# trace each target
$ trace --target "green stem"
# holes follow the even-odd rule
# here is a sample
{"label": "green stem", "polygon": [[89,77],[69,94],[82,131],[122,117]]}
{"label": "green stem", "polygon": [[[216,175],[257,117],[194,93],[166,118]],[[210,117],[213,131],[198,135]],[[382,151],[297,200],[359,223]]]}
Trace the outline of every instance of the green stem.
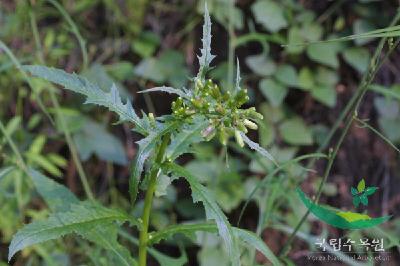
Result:
{"label": "green stem", "polygon": [[147,266],[147,246],[149,238],[149,232],[148,234],[150,215],[154,193],[156,188],[157,180],[160,170],[160,165],[163,163],[165,151],[170,140],[170,134],[168,134],[163,137],[163,141],[159,147],[155,161],[150,171],[149,178],[149,183],[148,188],[146,192],[145,199],[144,208],[142,216],[142,228],[139,235],[139,266]]}
{"label": "green stem", "polygon": [[0,131],[4,136],[6,140],[10,146],[17,158],[17,165],[25,172],[27,172],[27,166],[24,161],[22,156],[18,148],[12,139],[7,132],[7,131],[4,125],[0,119]]}
{"label": "green stem", "polygon": [[362,125],[362,127],[368,128],[370,130],[374,133],[389,145],[395,150],[399,153],[400,153],[399,147],[398,149],[387,137],[386,137],[376,129],[363,120],[355,116],[353,119],[358,122]]}

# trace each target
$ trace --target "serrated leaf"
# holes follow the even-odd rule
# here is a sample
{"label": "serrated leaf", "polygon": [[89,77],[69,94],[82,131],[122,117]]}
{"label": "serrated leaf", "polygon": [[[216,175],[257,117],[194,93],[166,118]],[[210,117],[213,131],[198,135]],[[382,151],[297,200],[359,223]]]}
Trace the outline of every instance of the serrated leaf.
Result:
{"label": "serrated leaf", "polygon": [[179,96],[183,98],[189,98],[190,96],[186,94],[186,93],[181,90],[170,87],[162,86],[160,87],[156,87],[148,89],[138,92],[139,93],[159,92],[166,92],[172,94],[176,94]]}
{"label": "serrated leaf", "polygon": [[[154,244],[164,239],[166,239],[176,234],[184,234],[191,238],[195,235],[195,232],[201,231],[205,232],[214,233],[218,233],[218,228],[215,224],[211,223],[199,223],[195,224],[183,224],[173,225],[166,228],[158,232],[151,234],[150,244]],[[278,259],[269,248],[258,236],[253,233],[249,231],[234,227],[231,227],[236,237],[248,244],[259,251],[267,258],[271,261],[273,265],[281,265]]]}
{"label": "serrated leaf", "polygon": [[237,66],[236,73],[236,77],[235,88],[235,92],[238,92],[240,89],[240,84],[241,80],[240,73],[240,67],[238,58],[237,57],[236,68]]}
{"label": "serrated leaf", "polygon": [[130,219],[127,214],[113,209],[106,208],[91,202],[86,202],[84,203],[72,205],[70,211],[57,213],[50,215],[46,220],[33,222],[20,229],[13,238],[9,248],[9,252],[8,261],[12,258],[15,253],[29,246],[40,243],[59,238],[67,234],[76,233],[84,236],[90,232],[94,232],[97,228],[101,228],[117,221],[124,222]]}
{"label": "serrated leaf", "polygon": [[363,192],[365,188],[365,180],[363,179],[360,181],[359,182],[357,186],[357,189],[359,193]]}
{"label": "serrated leaf", "polygon": [[252,149],[256,151],[273,162],[273,163],[277,165],[277,163],[273,157],[268,151],[261,147],[258,143],[254,142],[247,137],[243,132],[240,132],[240,134],[242,137],[245,143]]}
{"label": "serrated leaf", "polygon": [[210,191],[199,182],[197,177],[194,176],[188,171],[184,168],[178,165],[172,163],[166,164],[166,169],[174,175],[180,177],[184,177],[189,183],[190,187],[192,191],[192,198],[195,203],[201,201],[205,209],[207,219],[211,219],[215,221],[217,225],[219,234],[222,238],[229,254],[233,265],[240,265],[238,247],[237,248],[236,238],[230,225],[226,217],[219,207]]}
{"label": "serrated leaf", "polygon": [[198,72],[197,77],[198,78],[204,79],[205,73],[209,68],[209,66],[211,62],[215,57],[216,56],[211,54],[211,37],[212,39],[211,30],[211,20],[209,14],[208,8],[207,7],[207,3],[205,3],[204,20],[203,27],[202,46],[201,50],[201,54],[198,58],[200,67]]}
{"label": "serrated leaf", "polygon": [[62,70],[38,65],[27,65],[22,67],[23,69],[33,75],[62,86],[66,89],[82,94],[86,96],[86,103],[89,103],[103,106],[118,114],[120,121],[128,121],[134,123],[138,132],[147,136],[148,129],[144,128],[140,119],[135,112],[129,99],[125,104],[122,101],[117,88],[113,85],[108,93],[100,89],[100,87],[90,82],[85,78],[74,73],[70,74]]}
{"label": "serrated leaf", "polygon": [[207,127],[209,123],[203,120],[204,121],[198,121],[193,125],[189,125],[183,128],[176,134],[172,137],[171,143],[168,147],[166,153],[168,159],[169,157],[172,161],[181,155],[190,151],[190,145],[200,142],[204,139],[201,133],[203,129]]}
{"label": "serrated leaf", "polygon": [[77,204],[81,201],[69,190],[65,187],[57,183],[51,179],[45,176],[39,172],[31,168],[27,171],[32,179],[35,186],[40,195],[41,195],[48,205],[50,209],[54,212],[64,212],[69,210],[71,204]]}
{"label": "serrated leaf", "polygon": [[162,125],[161,128],[156,129],[152,132],[146,137],[135,143],[139,144],[139,148],[135,159],[133,162],[129,183],[129,192],[131,197],[131,201],[132,205],[135,202],[138,191],[141,175],[143,171],[145,161],[147,160],[158,143],[161,137],[168,133],[172,132],[178,127],[178,123],[167,123],[167,125]]}
{"label": "serrated leaf", "polygon": [[[31,177],[36,188],[39,193],[53,212],[66,212],[70,210],[72,205],[76,205],[80,203],[79,199],[68,189],[64,186],[57,183],[51,179],[32,169],[29,169],[28,172]],[[92,242],[112,252],[119,265],[128,265],[132,264],[136,266],[136,262],[132,259],[128,250],[117,242],[117,231],[118,227],[116,223],[110,224],[103,227],[99,227],[91,231],[86,231],[82,230],[80,233],[87,239]]]}

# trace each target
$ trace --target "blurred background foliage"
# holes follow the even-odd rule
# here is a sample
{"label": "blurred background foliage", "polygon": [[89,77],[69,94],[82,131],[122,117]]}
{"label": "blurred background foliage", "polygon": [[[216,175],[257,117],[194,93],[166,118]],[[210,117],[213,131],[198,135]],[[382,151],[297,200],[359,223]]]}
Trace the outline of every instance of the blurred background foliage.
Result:
{"label": "blurred background foliage", "polygon": [[[33,0],[1,0],[0,5],[0,117],[28,164],[67,186],[78,195],[83,196],[83,189],[78,177],[82,169],[77,168],[65,138],[66,130],[56,114],[61,113],[96,197],[108,205],[129,209],[128,192],[129,161],[135,157],[137,136],[126,125],[106,126],[116,120],[111,114],[81,103],[80,97],[58,89],[39,79],[31,79],[17,69],[18,64],[43,64],[81,73],[106,91],[115,82],[123,97],[132,99],[135,107],[160,115],[168,112],[172,96],[163,94],[149,95],[137,92],[156,85],[184,86],[197,66],[196,56],[199,52],[203,1],[93,0],[63,0],[55,1]],[[207,0],[213,22],[213,53],[218,55],[210,76],[223,86],[231,86],[236,56],[241,64],[242,84],[250,91],[251,103],[265,116],[259,134],[251,137],[270,150],[280,163],[314,151],[321,143],[356,88],[377,44],[376,39],[363,39],[347,42],[282,47],[281,44],[310,42],[360,33],[387,26],[397,11],[398,1],[361,0],[353,1],[238,0],[233,6],[230,0]],[[371,132],[354,124],[339,153],[331,175],[323,191],[322,202],[344,209],[352,209],[350,189],[363,177],[369,185],[383,188],[370,199],[369,212],[372,216],[393,215],[393,219],[380,228],[362,231],[342,231],[325,225],[310,216],[301,229],[302,234],[295,241],[286,259],[287,265],[307,265],[306,253],[315,249],[313,239],[318,236],[359,238],[363,235],[373,238],[384,238],[386,250],[392,252],[391,265],[398,265],[400,258],[398,250],[400,229],[399,210],[399,176],[398,155],[384,142]],[[318,161],[312,171],[306,171],[304,161],[292,164],[279,174],[268,179],[268,185],[259,190],[244,213],[240,226],[257,232],[275,253],[279,252],[288,236],[288,231],[294,228],[306,210],[299,202],[293,188],[301,184],[306,193],[315,194],[326,162]],[[223,149],[216,142],[194,147],[193,155],[184,157],[182,164],[210,187],[222,209],[229,215],[231,224],[236,224],[243,204],[256,184],[273,170],[273,164],[248,151],[242,151],[231,142],[227,161]],[[7,248],[12,236],[23,223],[46,217],[48,211],[23,172],[10,166],[15,156],[7,145],[4,136],[0,136],[0,265],[6,265]],[[400,144],[400,55],[396,50],[379,71],[364,100],[359,114],[396,144]],[[79,239],[67,238],[66,242],[57,241],[27,249],[14,261],[15,265],[106,265],[106,254]],[[172,181],[166,176],[160,177],[152,220],[152,228],[160,229],[182,220],[203,219],[204,213],[191,201],[189,189],[182,181]],[[179,256],[180,246],[185,246],[189,265],[229,265],[221,242],[215,235],[199,234],[194,240],[180,238],[160,245],[160,250],[172,257]],[[130,211],[138,217],[143,206],[140,202]],[[253,253],[243,255],[244,265],[248,265]],[[268,261],[259,254],[255,256],[260,265]],[[176,258],[173,265],[181,265]]]}

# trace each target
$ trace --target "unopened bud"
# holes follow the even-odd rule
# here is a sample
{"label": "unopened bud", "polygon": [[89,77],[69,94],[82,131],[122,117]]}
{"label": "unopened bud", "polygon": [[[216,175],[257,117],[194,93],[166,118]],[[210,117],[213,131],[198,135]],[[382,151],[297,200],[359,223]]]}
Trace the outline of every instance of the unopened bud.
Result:
{"label": "unopened bud", "polygon": [[255,130],[259,129],[258,128],[258,125],[255,123],[247,119],[244,120],[244,125],[249,128]]}

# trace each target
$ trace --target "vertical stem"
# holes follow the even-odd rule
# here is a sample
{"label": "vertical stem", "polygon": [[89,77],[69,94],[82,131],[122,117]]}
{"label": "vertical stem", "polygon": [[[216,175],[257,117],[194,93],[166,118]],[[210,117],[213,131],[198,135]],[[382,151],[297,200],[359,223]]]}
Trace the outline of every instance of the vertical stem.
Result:
{"label": "vertical stem", "polygon": [[150,215],[154,193],[156,188],[157,180],[160,170],[160,166],[163,162],[165,151],[170,140],[170,134],[168,134],[163,137],[163,141],[159,147],[155,161],[150,171],[149,178],[149,184],[148,188],[146,192],[145,199],[144,208],[142,216],[142,228],[139,235],[139,266],[147,266],[147,244],[149,236],[148,231],[149,225]]}

